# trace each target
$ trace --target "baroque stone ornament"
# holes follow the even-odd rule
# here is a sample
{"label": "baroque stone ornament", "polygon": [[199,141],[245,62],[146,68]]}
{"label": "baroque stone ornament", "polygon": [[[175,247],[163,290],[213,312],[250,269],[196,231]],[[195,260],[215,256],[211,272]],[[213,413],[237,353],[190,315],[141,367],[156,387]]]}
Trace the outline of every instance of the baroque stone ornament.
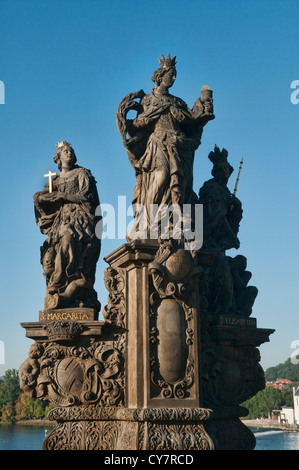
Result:
{"label": "baroque stone ornament", "polygon": [[[106,407],[102,409],[102,413],[95,415],[94,410],[86,408],[84,415],[79,407],[67,408],[69,409],[57,408],[50,412],[50,418],[59,421],[56,431],[48,435],[44,442],[44,449],[51,450],[121,450],[125,449],[138,450],[209,450],[214,449],[214,444],[202,424],[211,418],[211,412],[198,410],[191,413],[189,409],[181,408],[153,408],[132,410]],[[89,420],[92,414],[93,421]],[[84,434],[85,440],[81,441]]]}
{"label": "baroque stone ornament", "polygon": [[124,385],[123,380],[123,361],[121,353],[114,344],[99,344],[95,342],[90,346],[69,346],[51,342],[47,343],[41,343],[40,347],[43,351],[38,363],[39,374],[35,381],[31,372],[31,379],[29,388],[29,376],[24,365],[20,369],[21,382],[27,382],[27,389],[31,388],[30,395],[48,401],[60,406],[70,406],[76,404],[83,404],[98,403],[103,406],[109,405],[115,405],[123,402]]}
{"label": "baroque stone ornament", "polygon": [[109,292],[108,303],[104,308],[103,313],[105,320],[109,323],[122,328],[125,326],[125,299],[124,294],[125,280],[125,276],[124,272],[120,269],[107,268],[105,271],[104,278],[105,286]]}
{"label": "baroque stone ornament", "polygon": [[[231,450],[249,450],[255,447],[254,434],[239,420],[248,413],[241,404],[265,387],[264,373],[260,363],[259,346],[268,341],[274,330],[257,327],[257,320],[252,315],[258,290],[250,282],[253,275],[247,269],[247,259],[240,254],[233,257],[227,254],[227,250],[240,247],[239,226],[243,216],[241,201],[229,189],[227,185],[233,169],[228,160],[228,150],[216,148],[208,156],[212,164],[212,178],[203,184],[197,197],[193,187],[193,165],[194,153],[200,143],[203,127],[214,118],[212,92],[205,86],[191,111],[182,100],[168,94],[176,76],[175,59],[169,56],[160,58],[160,67],[153,74],[154,88],[148,96],[142,91],[127,95],[120,103],[117,113],[117,123],[137,179],[133,201],[136,205],[135,220],[140,229],[142,206],[149,213],[152,204],[166,208],[167,220],[172,228],[167,236],[160,223],[160,236],[149,239],[148,235],[153,233],[151,220],[146,219],[146,229],[135,237],[128,233],[127,242],[105,257],[104,283],[108,293],[107,303],[103,309],[103,320],[99,321],[94,314],[99,308],[93,286],[95,267],[100,247],[94,236],[95,230],[94,204],[98,199],[90,172],[75,165],[74,153],[69,144],[62,143],[55,157],[62,164],[59,175],[47,175],[52,182],[34,198],[37,221],[48,238],[41,252],[47,283],[46,308],[39,314],[39,322],[22,323],[28,338],[34,340],[27,358],[19,369],[20,383],[24,393],[55,404],[48,417],[57,424],[43,442],[44,450],[148,450],[152,451]],[[201,206],[203,219],[203,239],[201,244],[192,244],[184,230],[174,230],[175,204],[181,208],[190,203],[192,225]],[[135,120],[127,119],[128,110],[138,111]],[[65,173],[65,161],[69,166]]]}
{"label": "baroque stone ornament", "polygon": [[153,262],[149,264],[149,270],[152,276],[154,290],[150,298],[150,343],[151,385],[152,395],[164,398],[180,398],[196,396],[196,389],[194,385],[196,370],[195,359],[197,352],[194,342],[197,336],[196,327],[196,301],[192,297],[194,282],[194,276],[199,274],[200,269],[196,269],[192,255],[189,251],[181,247],[179,242],[175,240],[161,242]]}

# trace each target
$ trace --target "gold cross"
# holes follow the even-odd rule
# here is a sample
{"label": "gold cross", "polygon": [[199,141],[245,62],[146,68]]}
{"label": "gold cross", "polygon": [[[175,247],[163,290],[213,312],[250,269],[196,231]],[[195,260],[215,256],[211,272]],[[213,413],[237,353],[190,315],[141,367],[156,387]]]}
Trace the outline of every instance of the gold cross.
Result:
{"label": "gold cross", "polygon": [[52,177],[56,175],[56,173],[52,173],[50,170],[49,173],[44,175],[44,177],[48,177],[49,179],[49,193],[52,193]]}

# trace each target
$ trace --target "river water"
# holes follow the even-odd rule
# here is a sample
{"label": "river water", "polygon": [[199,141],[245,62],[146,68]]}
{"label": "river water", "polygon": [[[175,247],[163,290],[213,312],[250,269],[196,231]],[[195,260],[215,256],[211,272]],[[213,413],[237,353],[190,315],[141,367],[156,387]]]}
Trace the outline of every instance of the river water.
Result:
{"label": "river water", "polygon": [[41,450],[43,442],[47,433],[51,431],[51,428],[48,429],[38,425],[10,425],[2,424],[0,427],[0,450]]}
{"label": "river water", "polygon": [[299,432],[282,431],[278,430],[266,430],[264,429],[260,430],[252,429],[256,438],[256,445],[255,450],[299,450]]}
{"label": "river water", "polygon": [[[47,433],[51,432],[51,427],[47,428],[36,425],[0,425],[0,450],[41,450],[43,441]],[[256,446],[255,450],[299,450],[299,432],[290,432],[274,430],[260,430],[252,429],[256,437]]]}

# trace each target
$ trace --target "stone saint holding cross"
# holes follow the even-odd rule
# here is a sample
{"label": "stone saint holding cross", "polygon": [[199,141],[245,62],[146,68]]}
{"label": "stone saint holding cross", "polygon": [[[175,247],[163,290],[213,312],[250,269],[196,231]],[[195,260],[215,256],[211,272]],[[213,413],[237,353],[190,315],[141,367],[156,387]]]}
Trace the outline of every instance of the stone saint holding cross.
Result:
{"label": "stone saint holding cross", "polygon": [[95,227],[96,223],[95,210],[99,203],[96,182],[89,170],[76,165],[76,155],[70,144],[66,142],[59,142],[53,159],[58,166],[59,174],[50,172],[44,176],[50,179],[43,191],[34,194],[34,202],[36,221],[42,233],[47,235],[47,239],[41,249],[41,260],[47,285],[45,304],[45,309],[82,307],[93,308],[98,312],[100,307],[94,287],[96,264],[100,254],[101,242],[95,235]]}

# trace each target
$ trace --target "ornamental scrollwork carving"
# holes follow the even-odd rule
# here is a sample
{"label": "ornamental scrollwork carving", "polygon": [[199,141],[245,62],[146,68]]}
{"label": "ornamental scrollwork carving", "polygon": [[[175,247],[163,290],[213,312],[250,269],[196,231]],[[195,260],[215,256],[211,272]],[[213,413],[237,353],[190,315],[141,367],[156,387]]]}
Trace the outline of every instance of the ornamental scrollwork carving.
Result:
{"label": "ornamental scrollwork carving", "polygon": [[105,269],[104,278],[104,282],[106,287],[109,292],[108,299],[108,304],[104,307],[103,311],[103,315],[106,321],[107,322],[112,324],[121,328],[125,328],[125,293],[124,295],[125,287],[125,272],[121,269],[116,269],[109,267]]}
{"label": "ornamental scrollwork carving", "polygon": [[202,268],[195,262],[196,253],[186,250],[181,240],[168,239],[162,242],[161,243],[154,259],[149,265],[149,271],[152,277],[154,288],[159,294],[160,298],[164,298],[172,296],[176,298],[187,298],[192,292],[192,288],[194,288],[194,276],[200,274],[202,272]]}
{"label": "ornamental scrollwork carving", "polygon": [[195,313],[196,309],[194,291],[195,281],[202,272],[202,268],[195,262],[195,254],[183,248],[180,240],[169,239],[161,243],[154,259],[149,265],[149,272],[151,276],[152,286],[150,297],[149,339],[150,347],[151,398],[180,399],[190,397],[194,381],[195,371],[194,358],[196,353],[194,349],[195,321]]}
{"label": "ornamental scrollwork carving", "polygon": [[[150,314],[150,368],[151,390],[151,397],[169,399],[173,398],[180,399],[190,397],[191,390],[194,383],[195,372],[194,357],[194,321],[193,309],[188,306],[185,302],[172,299],[163,299],[151,305]],[[167,322],[173,322],[176,331],[173,340],[168,337],[165,325]]]}
{"label": "ornamental scrollwork carving", "polygon": [[59,423],[45,439],[43,445],[43,450],[110,450],[115,448],[118,434],[118,424],[114,422],[98,421],[77,421],[71,422]]}
{"label": "ornamental scrollwork carving", "polygon": [[62,341],[60,340],[74,341],[80,334],[83,330],[83,326],[77,322],[71,321],[52,321],[54,322],[44,323],[43,327],[47,334],[50,341]]}
{"label": "ornamental scrollwork carving", "polygon": [[260,354],[258,349],[252,346],[227,346],[215,345],[212,347],[207,347],[202,354],[202,374],[203,396],[203,402],[205,406],[218,406],[239,405],[256,394],[260,390],[264,389],[265,383],[264,373],[260,363]]}
{"label": "ornamental scrollwork carving", "polygon": [[49,401],[58,406],[66,406],[95,404],[99,406],[122,406],[124,401],[124,357],[118,347],[122,343],[111,341],[96,341],[89,344],[81,344],[67,346],[53,342],[32,345],[29,353],[29,357],[21,366],[19,372],[21,388],[30,396]]}
{"label": "ornamental scrollwork carving", "polygon": [[150,450],[211,450],[215,448],[212,440],[205,430],[203,425],[199,424],[171,424],[167,425],[155,424],[150,424],[148,431],[148,437],[150,445]]}

